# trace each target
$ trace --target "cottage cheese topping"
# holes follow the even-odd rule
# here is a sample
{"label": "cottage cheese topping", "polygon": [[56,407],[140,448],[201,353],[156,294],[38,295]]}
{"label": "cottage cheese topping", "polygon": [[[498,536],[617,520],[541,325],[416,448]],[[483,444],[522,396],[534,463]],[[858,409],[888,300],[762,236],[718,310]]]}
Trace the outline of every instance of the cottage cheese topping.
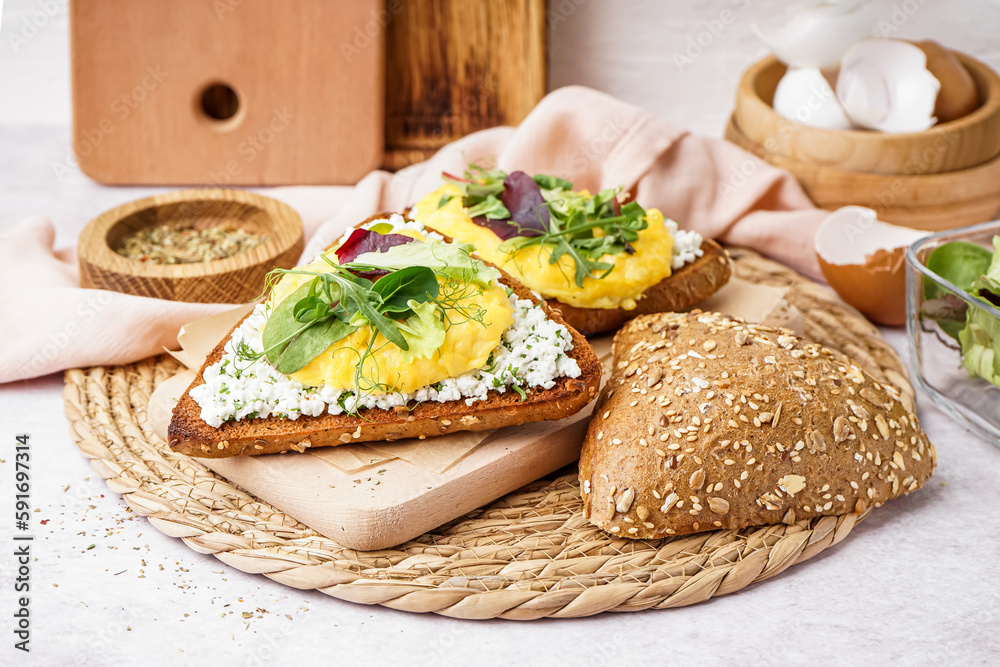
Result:
{"label": "cottage cheese topping", "polygon": [[698,232],[687,230],[679,230],[678,223],[668,217],[664,222],[674,241],[671,254],[671,268],[675,271],[705,254],[701,248],[703,238]]}
{"label": "cottage cheese topping", "polygon": [[265,304],[258,305],[226,343],[222,359],[204,370],[204,383],[191,391],[191,395],[201,408],[201,418],[216,429],[226,421],[260,417],[297,418],[301,415],[318,416],[326,412],[336,415],[365,408],[389,408],[404,405],[410,401],[448,402],[464,398],[467,405],[486,399],[490,390],[503,391],[534,388],[550,389],[559,377],[579,377],[581,371],[576,361],[566,354],[573,348],[568,328],[549,319],[541,307],[511,295],[511,303],[514,309],[514,322],[492,355],[492,361],[487,366],[409,393],[375,393],[358,396],[355,392],[306,386],[278,372],[263,358],[251,363],[237,361],[236,349],[242,340],[253,352],[262,351],[261,332],[266,321],[269,307]]}

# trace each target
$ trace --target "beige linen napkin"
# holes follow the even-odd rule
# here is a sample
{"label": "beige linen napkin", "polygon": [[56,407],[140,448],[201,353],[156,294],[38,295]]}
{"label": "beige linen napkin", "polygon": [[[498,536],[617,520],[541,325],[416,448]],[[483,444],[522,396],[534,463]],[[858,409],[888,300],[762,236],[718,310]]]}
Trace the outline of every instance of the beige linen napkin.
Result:
{"label": "beige linen napkin", "polygon": [[[591,190],[620,185],[633,190],[644,207],[657,207],[687,228],[727,242],[751,247],[811,276],[820,275],[811,245],[815,229],[828,212],[816,209],[790,175],[719,139],[693,136],[652,113],[584,87],[566,87],[550,93],[518,128],[497,128],[473,134],[446,146],[428,161],[393,174],[377,171],[363,178],[345,199],[339,190],[332,197],[343,202],[332,217],[318,226],[306,223],[308,242],[303,256],[311,257],[341,234],[343,229],[379,211],[401,210],[440,185],[440,171],[461,172],[469,161],[494,159],[502,169],[557,174]],[[37,376],[72,367],[132,362],[176,345],[176,334],[182,324],[232,306],[179,303],[79,288],[75,252],[53,250],[54,228],[45,218],[33,217],[0,234],[0,365],[0,383]],[[322,207],[318,188],[277,188],[267,194],[315,210]]]}

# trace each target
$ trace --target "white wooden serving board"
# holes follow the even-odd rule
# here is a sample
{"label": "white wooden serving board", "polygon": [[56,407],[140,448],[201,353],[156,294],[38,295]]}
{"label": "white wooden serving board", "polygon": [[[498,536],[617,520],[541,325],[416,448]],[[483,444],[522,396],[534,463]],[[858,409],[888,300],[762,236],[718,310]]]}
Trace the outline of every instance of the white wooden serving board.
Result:
{"label": "white wooden serving board", "polygon": [[[206,466],[263,500],[282,509],[306,525],[342,545],[361,550],[377,550],[401,544],[488,503],[578,459],[590,412],[589,408],[571,419],[533,424],[477,434],[486,436],[474,449],[440,474],[398,458],[376,463],[349,473],[324,460],[319,449],[314,453],[255,456],[201,460]],[[435,447],[434,438],[420,442],[427,447]]]}
{"label": "white wooden serving board", "polygon": [[[360,550],[377,550],[404,543],[577,460],[593,404],[576,415],[559,421],[533,423],[491,431],[451,434],[436,438],[318,448],[304,452],[198,460],[219,475],[341,545]],[[158,386],[150,402],[149,418],[154,429],[164,440],[173,405],[195,377],[195,371],[185,371]],[[610,337],[596,345],[610,351]],[[366,451],[363,458],[353,452]]]}
{"label": "white wooden serving board", "polygon": [[[536,423],[477,433],[457,433],[430,439],[317,448],[305,452],[199,460],[213,471],[341,545],[360,550],[376,550],[391,547],[413,539],[577,460],[593,404],[576,415],[560,421]],[[707,302],[708,307],[745,319],[798,329],[802,326],[796,311],[784,302],[785,288],[760,286],[734,279]],[[180,337],[189,339],[183,352],[174,354],[185,364],[197,368],[221,335],[245,312],[237,310],[190,324]],[[149,415],[154,431],[165,438],[173,405],[195,377],[195,371],[185,371],[161,384],[151,397]],[[608,374],[612,336],[607,336],[591,341]]]}

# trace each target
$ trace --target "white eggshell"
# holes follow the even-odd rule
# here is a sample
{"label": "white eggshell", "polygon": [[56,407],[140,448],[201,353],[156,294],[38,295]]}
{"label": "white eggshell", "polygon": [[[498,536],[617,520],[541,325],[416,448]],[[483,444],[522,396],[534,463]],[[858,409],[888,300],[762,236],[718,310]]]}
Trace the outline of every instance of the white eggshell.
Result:
{"label": "white eggshell", "polygon": [[892,224],[878,220],[876,210],[861,206],[846,206],[838,209],[824,219],[817,231],[814,243],[816,252],[829,263],[839,265],[864,265],[871,254],[879,250],[890,250],[911,245],[915,241],[927,236],[928,232]]}
{"label": "white eggshell", "polygon": [[842,61],[836,89],[841,105],[854,123],[864,128],[894,133],[916,132],[928,129],[936,122],[933,113],[941,82],[927,69],[926,53],[913,44],[897,40],[869,39],[860,41],[849,48]]}
{"label": "white eggshell", "polygon": [[782,17],[754,23],[752,27],[759,38],[781,61],[792,67],[809,67],[823,69],[836,67],[845,53],[854,42],[868,36],[875,25],[887,0],[816,0],[804,4],[793,4]]}
{"label": "white eggshell", "polygon": [[832,130],[844,130],[852,128],[852,124],[839,102],[834,91],[822,73],[817,68],[789,68],[777,85],[772,106],[779,115],[805,125]]}

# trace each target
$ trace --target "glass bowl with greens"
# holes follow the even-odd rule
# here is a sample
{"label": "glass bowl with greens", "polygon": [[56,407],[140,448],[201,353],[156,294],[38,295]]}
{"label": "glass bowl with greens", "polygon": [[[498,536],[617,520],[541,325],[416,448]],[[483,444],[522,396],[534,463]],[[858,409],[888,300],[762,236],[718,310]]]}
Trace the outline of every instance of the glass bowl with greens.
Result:
{"label": "glass bowl with greens", "polygon": [[907,323],[911,363],[919,384],[941,408],[1000,446],[1000,220],[930,235],[914,243],[907,250]]}

